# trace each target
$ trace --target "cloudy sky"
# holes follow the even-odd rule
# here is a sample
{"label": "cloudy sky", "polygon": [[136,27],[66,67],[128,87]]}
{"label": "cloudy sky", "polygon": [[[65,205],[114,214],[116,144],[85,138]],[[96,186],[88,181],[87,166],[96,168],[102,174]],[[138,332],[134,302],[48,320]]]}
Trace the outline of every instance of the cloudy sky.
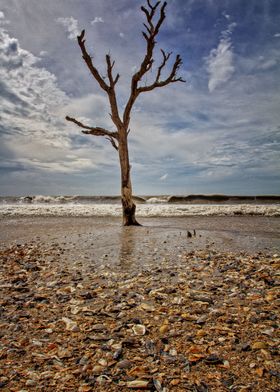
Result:
{"label": "cloudy sky", "polygon": [[[138,194],[179,194],[202,193],[255,194],[280,194],[280,0],[168,0],[167,17],[158,38],[155,59],[160,60],[160,48],[173,52],[173,57],[179,52],[184,62],[180,74],[188,83],[177,83],[140,96],[133,111],[129,141],[134,192]],[[86,30],[87,47],[101,73],[105,74],[105,54],[109,53],[116,62],[115,69],[121,76],[117,86],[120,111],[126,103],[130,79],[145,52],[145,43],[141,33],[144,18],[140,8],[145,0],[1,0],[0,7],[0,195],[46,194],[119,194],[119,170],[117,153],[106,139],[81,134],[80,129],[64,120],[65,115],[76,117],[93,126],[102,126],[113,131],[114,127],[108,115],[109,109],[106,97],[92,78],[81,57],[76,36],[82,29]]]}

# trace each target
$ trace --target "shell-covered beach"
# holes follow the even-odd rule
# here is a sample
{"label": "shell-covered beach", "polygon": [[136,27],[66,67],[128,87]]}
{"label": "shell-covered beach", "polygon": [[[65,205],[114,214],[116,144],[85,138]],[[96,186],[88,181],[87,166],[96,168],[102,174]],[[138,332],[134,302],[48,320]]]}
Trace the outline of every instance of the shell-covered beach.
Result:
{"label": "shell-covered beach", "polygon": [[279,379],[278,356],[278,301],[280,234],[279,218],[255,216],[216,217],[142,218],[143,227],[121,227],[119,217],[38,217],[7,217],[1,219],[1,363],[0,384],[3,391],[128,391],[132,390],[161,391],[277,391]]}

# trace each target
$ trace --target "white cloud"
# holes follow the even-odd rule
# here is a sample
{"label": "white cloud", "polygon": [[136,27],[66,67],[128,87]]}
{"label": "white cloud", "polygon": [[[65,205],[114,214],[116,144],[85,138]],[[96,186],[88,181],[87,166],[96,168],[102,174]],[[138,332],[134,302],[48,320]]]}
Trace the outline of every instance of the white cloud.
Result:
{"label": "white cloud", "polygon": [[102,17],[95,17],[94,20],[93,20],[90,22],[92,26],[93,25],[97,23],[104,23],[104,21]]}
{"label": "white cloud", "polygon": [[229,38],[233,32],[233,31],[237,25],[237,23],[235,22],[233,22],[229,24],[227,29],[223,31],[222,30],[221,37],[222,38]]}
{"label": "white cloud", "polygon": [[[71,127],[67,127],[64,117],[59,116],[59,109],[69,104],[69,98],[58,88],[55,76],[45,69],[37,65],[38,59],[31,53],[21,48],[17,39],[11,37],[4,31],[0,29],[0,84],[1,126],[2,132],[0,145],[5,153],[6,159],[4,163],[5,167],[15,167],[19,165],[30,170],[60,172],[71,172],[82,171],[96,166],[87,148],[82,149],[76,146],[72,146],[71,135]],[[97,161],[103,162],[102,152]]]}
{"label": "white cloud", "polygon": [[211,50],[209,55],[206,60],[207,68],[209,75],[208,88],[210,92],[212,92],[219,87],[228,81],[231,77],[235,70],[233,63],[233,50],[231,41],[230,36],[232,32],[236,25],[236,23],[231,23],[226,30],[222,32],[220,41],[217,48]]}
{"label": "white cloud", "polygon": [[257,69],[263,70],[265,71],[272,68],[277,65],[277,60],[275,59],[266,59],[268,60],[264,60],[259,63],[261,64],[258,64]]}
{"label": "white cloud", "polygon": [[68,38],[71,39],[75,39],[80,33],[80,31],[78,27],[78,21],[72,17],[64,17],[66,18],[61,17],[56,19],[56,22],[60,24],[65,27],[65,30],[69,33]]}
{"label": "white cloud", "polygon": [[222,14],[228,21],[230,19],[230,15],[228,14],[224,11]]}
{"label": "white cloud", "polygon": [[6,25],[10,24],[10,21],[9,20],[5,20],[5,15],[3,11],[0,11],[0,25]]}
{"label": "white cloud", "polygon": [[121,38],[124,38],[125,34],[124,36],[124,33],[120,32],[119,34]]}
{"label": "white cloud", "polygon": [[167,173],[163,175],[158,179],[161,181],[163,181],[167,179],[168,175],[168,173]]}
{"label": "white cloud", "polygon": [[280,37],[280,33],[276,33],[275,32],[274,37],[279,38]]}

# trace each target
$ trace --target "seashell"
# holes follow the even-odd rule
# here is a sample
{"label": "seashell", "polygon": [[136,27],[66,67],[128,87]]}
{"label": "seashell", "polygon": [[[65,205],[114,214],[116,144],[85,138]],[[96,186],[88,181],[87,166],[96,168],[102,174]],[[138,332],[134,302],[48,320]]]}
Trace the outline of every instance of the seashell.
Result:
{"label": "seashell", "polygon": [[145,335],[146,331],[146,327],[143,325],[139,324],[135,324],[132,328],[133,331],[135,335],[141,335],[141,336]]}

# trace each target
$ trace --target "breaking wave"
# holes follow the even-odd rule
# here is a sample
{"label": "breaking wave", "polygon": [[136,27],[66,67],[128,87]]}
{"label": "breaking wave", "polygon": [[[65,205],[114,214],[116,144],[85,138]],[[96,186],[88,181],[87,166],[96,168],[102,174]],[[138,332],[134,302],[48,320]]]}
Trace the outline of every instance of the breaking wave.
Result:
{"label": "breaking wave", "polygon": [[[146,204],[158,204],[162,205],[165,204],[280,204],[280,196],[274,195],[244,196],[220,195],[219,194],[213,195],[205,195],[201,194],[199,195],[187,195],[179,196],[181,195],[159,196],[134,196],[134,199],[137,204],[145,203]],[[55,205],[62,204],[83,204],[119,204],[121,200],[121,196],[78,196],[80,195],[72,196],[60,196],[38,195],[30,195],[18,197],[14,196],[0,197],[0,205],[15,204],[25,205],[30,204],[34,205],[41,204]]]}
{"label": "breaking wave", "polygon": [[[214,216],[254,215],[271,216],[280,216],[280,196],[237,196],[217,195],[155,196],[151,196],[141,197],[136,195],[134,199],[137,204],[137,215],[143,217],[152,217],[191,216],[195,215]],[[121,200],[120,196],[54,196],[36,195],[34,196],[10,197],[0,197],[0,217],[9,216],[122,216]]]}
{"label": "breaking wave", "polygon": [[[243,215],[280,216],[280,205],[242,204],[226,204],[222,205],[212,204],[161,204],[148,204],[144,203],[137,206],[137,215],[141,217],[153,217],[192,216],[196,215],[205,216],[228,216]],[[122,216],[122,209],[120,203],[110,204],[54,204],[2,204],[0,207],[0,217],[11,216],[85,216]]]}

